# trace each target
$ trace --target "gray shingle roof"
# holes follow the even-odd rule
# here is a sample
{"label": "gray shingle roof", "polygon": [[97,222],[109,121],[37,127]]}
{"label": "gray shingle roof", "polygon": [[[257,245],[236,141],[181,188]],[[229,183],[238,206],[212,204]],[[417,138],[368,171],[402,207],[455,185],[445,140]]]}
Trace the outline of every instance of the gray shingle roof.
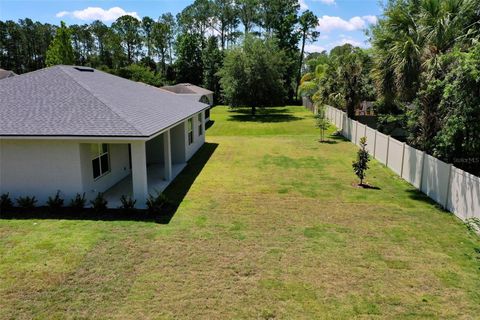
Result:
{"label": "gray shingle roof", "polygon": [[0,80],[11,77],[15,76],[16,74],[12,71],[7,70],[3,69],[0,68]]}
{"label": "gray shingle roof", "polygon": [[72,66],[56,66],[2,80],[0,87],[0,136],[100,136],[117,137],[121,136],[148,137],[208,107],[205,103],[196,102],[178,95],[173,95],[151,86],[121,78],[98,70],[91,72],[78,70]]}
{"label": "gray shingle roof", "polygon": [[213,94],[213,92],[207,89],[188,83],[182,83],[174,85],[161,87],[164,89],[178,94],[193,94],[206,95]]}

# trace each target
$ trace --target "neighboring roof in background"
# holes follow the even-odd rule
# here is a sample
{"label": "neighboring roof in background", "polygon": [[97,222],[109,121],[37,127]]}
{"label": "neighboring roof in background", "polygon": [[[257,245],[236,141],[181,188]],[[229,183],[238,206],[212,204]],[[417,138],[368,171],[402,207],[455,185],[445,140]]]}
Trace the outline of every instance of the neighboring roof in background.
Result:
{"label": "neighboring roof in background", "polygon": [[173,125],[207,108],[205,104],[193,101],[182,96],[169,93],[152,86],[118,77],[92,68],[69,66],[54,66],[2,80],[0,87],[0,136],[95,136],[118,137],[148,137]]}
{"label": "neighboring roof in background", "polygon": [[208,95],[213,94],[213,92],[204,88],[188,83],[181,83],[176,85],[168,86],[164,86],[161,88],[178,94],[191,94],[204,95]]}
{"label": "neighboring roof in background", "polygon": [[16,76],[16,75],[13,71],[2,69],[0,67],[0,80],[11,77]]}

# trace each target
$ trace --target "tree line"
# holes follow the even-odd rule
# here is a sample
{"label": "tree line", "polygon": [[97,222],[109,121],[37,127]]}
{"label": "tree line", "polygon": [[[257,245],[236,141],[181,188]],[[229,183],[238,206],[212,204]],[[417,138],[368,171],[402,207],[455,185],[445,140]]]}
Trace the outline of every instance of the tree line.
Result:
{"label": "tree line", "polygon": [[[282,90],[275,92],[282,97],[273,97],[275,101],[294,100],[303,57],[303,49],[306,42],[315,40],[317,33],[312,30],[316,27],[317,19],[310,10],[300,14],[298,0],[196,0],[175,16],[170,13],[163,13],[156,19],[146,16],[140,20],[130,16],[121,16],[109,26],[98,20],[88,24],[63,25],[58,26],[47,23],[35,22],[28,18],[15,21],[0,21],[0,66],[20,74],[60,63],[94,67],[134,80],[156,85],[186,82],[204,86],[217,93],[216,98],[220,97],[220,77],[218,73],[223,66],[225,57],[229,51],[242,46],[245,38],[251,37],[261,41],[266,46],[273,50],[271,43],[275,43],[275,51],[281,52],[283,56],[280,79]],[[49,59],[47,52],[50,48]]]}
{"label": "tree line", "polygon": [[368,49],[362,49],[347,45],[333,49],[330,53],[314,54],[306,58],[306,65],[301,87],[303,94],[309,96],[318,103],[327,104],[346,110],[349,116],[354,118],[356,109],[362,100],[373,101],[378,120],[379,130],[389,134],[399,128],[405,130],[409,144],[472,173],[480,175],[480,2],[476,0],[393,0],[386,3],[383,14],[376,25],[372,26],[368,31],[372,47]]}

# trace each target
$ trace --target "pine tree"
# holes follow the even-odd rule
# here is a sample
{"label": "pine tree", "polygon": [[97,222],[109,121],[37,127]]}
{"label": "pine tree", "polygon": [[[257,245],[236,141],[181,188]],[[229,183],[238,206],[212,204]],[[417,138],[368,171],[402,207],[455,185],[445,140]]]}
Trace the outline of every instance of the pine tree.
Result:
{"label": "pine tree", "polygon": [[62,20],[61,27],[57,29],[55,37],[49,47],[46,53],[46,65],[48,66],[59,65],[57,64],[72,65],[74,62],[74,54],[72,45],[71,40],[71,32]]}

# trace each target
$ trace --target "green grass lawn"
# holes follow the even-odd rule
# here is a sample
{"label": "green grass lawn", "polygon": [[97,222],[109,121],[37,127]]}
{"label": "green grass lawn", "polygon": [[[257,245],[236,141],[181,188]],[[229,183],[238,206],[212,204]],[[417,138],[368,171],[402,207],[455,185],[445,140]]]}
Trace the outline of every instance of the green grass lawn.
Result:
{"label": "green grass lawn", "polygon": [[167,191],[169,198],[178,203],[178,210],[167,225],[147,222],[71,220],[0,220],[0,319],[64,318],[125,319],[251,319],[352,319],[398,319],[449,318],[472,319],[480,317],[480,240],[456,218],[438,208],[408,184],[376,161],[372,161],[367,181],[381,190],[356,188],[351,166],[356,150],[354,144],[330,137],[330,143],[319,143],[312,115],[300,107],[277,108],[272,115],[259,114],[255,119],[246,112],[232,112],[222,106],[212,110],[213,125],[207,131],[207,143]]}

